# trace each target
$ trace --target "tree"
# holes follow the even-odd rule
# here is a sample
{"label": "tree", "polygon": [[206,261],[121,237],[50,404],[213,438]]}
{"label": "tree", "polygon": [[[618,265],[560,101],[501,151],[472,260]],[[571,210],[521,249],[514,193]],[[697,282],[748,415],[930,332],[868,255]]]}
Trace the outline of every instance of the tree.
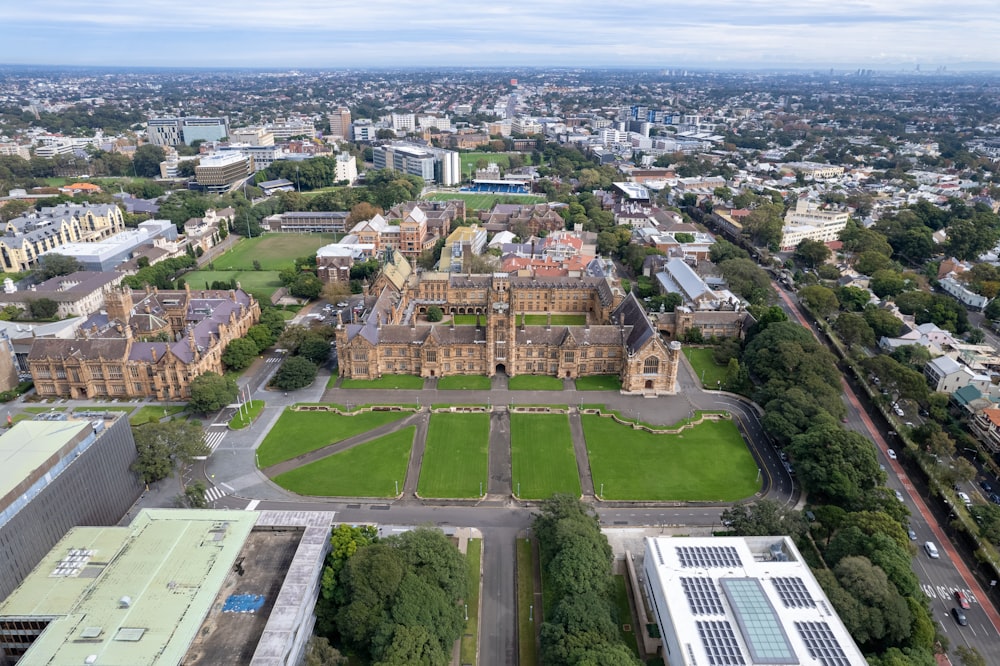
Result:
{"label": "tree", "polygon": [[136,149],[133,156],[133,167],[137,176],[147,178],[158,178],[160,175],[160,163],[164,161],[166,157],[165,152],[162,147],[151,144],[143,144]]}
{"label": "tree", "polygon": [[49,253],[40,257],[35,273],[38,279],[43,281],[55,277],[69,274],[83,270],[83,266],[76,258],[56,253]]}
{"label": "tree", "polygon": [[236,383],[232,378],[228,378],[213,372],[206,372],[193,379],[190,385],[191,397],[187,406],[194,412],[204,414],[217,412],[225,406],[236,401],[238,390]]}
{"label": "tree", "polygon": [[274,344],[276,337],[268,326],[258,323],[247,330],[246,338],[254,342],[257,348],[257,354]]}
{"label": "tree", "polygon": [[891,270],[893,267],[893,261],[885,254],[874,251],[868,251],[860,254],[855,261],[854,268],[860,273],[870,276],[881,270]]}
{"label": "tree", "polygon": [[266,307],[261,309],[261,315],[258,323],[267,327],[275,337],[280,336],[284,330],[287,322],[278,309],[270,307]]}
{"label": "tree", "polygon": [[875,272],[871,277],[869,285],[872,292],[877,296],[881,298],[893,297],[900,293],[906,289],[906,282],[901,274],[891,269],[883,269]]}
{"label": "tree", "polygon": [[773,302],[775,296],[768,274],[750,259],[735,258],[726,260],[717,265],[719,269],[733,291],[744,298],[752,304],[765,304]]}
{"label": "tree", "polygon": [[293,356],[285,359],[272,381],[275,387],[285,390],[295,390],[309,385],[315,380],[318,369],[316,365],[303,356]]}
{"label": "tree", "polygon": [[840,314],[835,321],[833,327],[843,343],[849,348],[856,344],[865,347],[872,347],[875,342],[875,334],[863,316],[850,312]]}
{"label": "tree", "polygon": [[336,281],[324,284],[321,293],[322,298],[331,303],[336,303],[342,301],[351,295],[349,283],[342,281]]}
{"label": "tree", "polygon": [[184,492],[180,499],[183,506],[188,508],[201,509],[206,508],[208,504],[205,494],[207,489],[205,483],[199,479],[184,487]]}
{"label": "tree", "polygon": [[330,645],[329,640],[323,636],[312,635],[307,644],[304,659],[304,666],[342,666],[348,663],[346,658],[341,655],[340,651]]}
{"label": "tree", "polygon": [[59,307],[59,303],[47,297],[43,297],[37,299],[27,300],[28,308],[31,317],[35,319],[50,319],[56,316]]}
{"label": "tree", "polygon": [[799,480],[810,495],[850,510],[860,509],[867,493],[882,484],[883,477],[870,442],[860,434],[845,430],[837,425],[816,426],[807,432],[795,436],[787,450],[795,461]]}
{"label": "tree", "polygon": [[730,531],[739,536],[765,536],[779,534],[786,534],[796,537],[805,533],[806,528],[804,520],[798,512],[788,510],[773,500],[763,499],[753,503],[742,503],[734,505],[721,514],[722,523],[727,526]]}
{"label": "tree", "polygon": [[426,318],[428,322],[438,322],[442,320],[443,316],[443,312],[440,306],[432,305],[427,308],[426,314]]}
{"label": "tree", "polygon": [[880,339],[883,337],[895,338],[900,334],[903,324],[901,320],[894,315],[891,311],[882,309],[872,304],[864,308],[863,315],[865,320],[871,328],[876,338]]}
{"label": "tree", "polygon": [[199,423],[174,419],[166,422],[150,423],[132,428],[138,455],[132,467],[146,484],[170,477],[178,466],[191,464],[197,456],[203,456],[209,453],[204,437],[203,429]]}
{"label": "tree", "polygon": [[248,367],[259,354],[259,350],[256,342],[248,338],[238,338],[231,341],[227,346],[222,355],[221,359],[224,365],[228,368],[235,371],[239,371]]}
{"label": "tree", "polygon": [[331,344],[322,336],[310,334],[302,340],[299,345],[296,353],[319,366],[323,364],[329,359],[331,352]]}
{"label": "tree", "polygon": [[831,252],[824,242],[807,239],[799,243],[794,252],[794,258],[807,266],[813,268],[829,259]]}
{"label": "tree", "polygon": [[812,312],[818,317],[824,318],[839,309],[839,302],[835,292],[830,288],[820,285],[810,285],[799,290],[798,295],[800,299],[807,307]]}
{"label": "tree", "polygon": [[862,311],[871,299],[871,295],[867,290],[851,286],[845,286],[837,289],[837,295],[842,307],[845,311]]}
{"label": "tree", "polygon": [[298,298],[311,299],[317,298],[320,294],[323,288],[323,284],[321,280],[311,273],[301,273],[296,276],[294,281],[289,288],[291,295]]}

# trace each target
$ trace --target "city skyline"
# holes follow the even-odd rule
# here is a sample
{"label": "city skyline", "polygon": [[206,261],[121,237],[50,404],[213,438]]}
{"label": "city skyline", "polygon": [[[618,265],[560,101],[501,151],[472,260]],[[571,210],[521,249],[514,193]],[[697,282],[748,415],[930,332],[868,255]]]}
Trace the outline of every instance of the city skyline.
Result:
{"label": "city skyline", "polygon": [[0,64],[166,67],[420,67],[577,66],[581,67],[802,68],[820,67],[1000,69],[1000,61],[989,47],[1000,40],[1000,22],[993,18],[995,6],[979,0],[958,0],[942,12],[940,4],[924,0],[903,3],[896,0],[850,1],[833,5],[813,1],[797,2],[723,1],[704,6],[626,2],[607,4],[553,0],[544,3],[496,2],[469,11],[467,4],[441,0],[404,8],[385,0],[335,4],[297,0],[281,5],[223,0],[206,5],[188,1],[131,3],[111,0],[81,8],[64,0],[42,0],[4,9],[5,39],[0,49]]}

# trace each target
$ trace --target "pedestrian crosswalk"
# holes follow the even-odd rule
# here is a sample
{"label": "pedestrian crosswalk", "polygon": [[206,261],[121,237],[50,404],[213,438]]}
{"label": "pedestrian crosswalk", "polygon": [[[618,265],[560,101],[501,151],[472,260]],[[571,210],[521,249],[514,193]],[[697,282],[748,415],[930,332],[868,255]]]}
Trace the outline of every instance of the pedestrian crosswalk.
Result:
{"label": "pedestrian crosswalk", "polygon": [[222,486],[213,486],[207,489],[205,493],[205,499],[210,504],[220,499],[225,496],[230,494],[233,490],[226,488],[224,483]]}
{"label": "pedestrian crosswalk", "polygon": [[278,363],[283,359],[279,356],[270,356],[266,359],[266,363]]}
{"label": "pedestrian crosswalk", "polygon": [[214,452],[227,434],[228,430],[217,429],[206,432],[204,439],[210,453]]}

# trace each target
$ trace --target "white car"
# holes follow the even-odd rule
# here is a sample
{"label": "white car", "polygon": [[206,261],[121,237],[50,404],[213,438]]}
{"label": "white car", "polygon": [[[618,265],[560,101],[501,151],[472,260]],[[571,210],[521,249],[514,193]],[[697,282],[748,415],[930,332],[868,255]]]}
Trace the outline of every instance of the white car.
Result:
{"label": "white car", "polygon": [[897,459],[897,455],[894,449],[889,448],[886,452],[889,459],[895,460]]}
{"label": "white car", "polygon": [[972,502],[970,496],[964,492],[957,492],[957,496],[961,502],[967,506],[967,507],[971,506]]}
{"label": "white car", "polygon": [[337,307],[342,308],[347,307],[349,304],[346,302],[342,301],[337,303],[336,304]]}
{"label": "white car", "polygon": [[898,490],[894,490],[895,495],[898,501],[903,502],[905,501],[904,495]]}

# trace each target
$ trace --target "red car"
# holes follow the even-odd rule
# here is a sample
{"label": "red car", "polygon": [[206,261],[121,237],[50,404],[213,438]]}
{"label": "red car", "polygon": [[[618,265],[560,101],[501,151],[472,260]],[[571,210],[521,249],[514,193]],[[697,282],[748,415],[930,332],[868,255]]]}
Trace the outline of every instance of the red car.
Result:
{"label": "red car", "polygon": [[970,610],[970,604],[967,597],[964,592],[957,590],[953,593],[956,601],[962,609]]}

